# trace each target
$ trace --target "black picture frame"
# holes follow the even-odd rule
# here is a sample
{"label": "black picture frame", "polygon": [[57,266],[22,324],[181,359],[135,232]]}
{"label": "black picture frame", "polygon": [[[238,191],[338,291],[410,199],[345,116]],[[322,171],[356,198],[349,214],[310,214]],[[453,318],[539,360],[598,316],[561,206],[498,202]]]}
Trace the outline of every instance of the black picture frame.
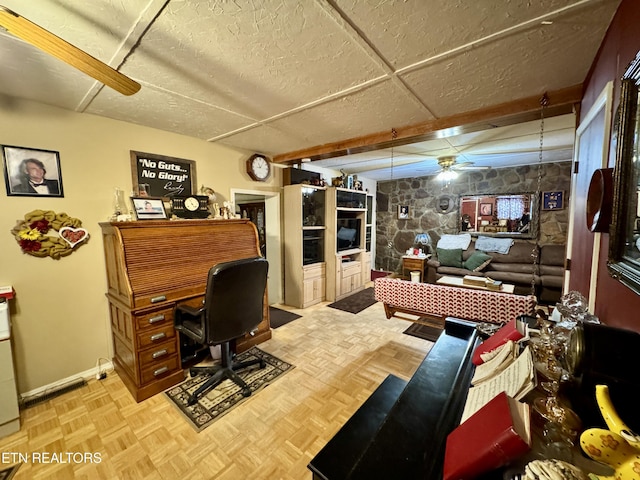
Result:
{"label": "black picture frame", "polygon": [[168,199],[175,196],[187,196],[197,193],[196,162],[192,160],[130,150],[130,154],[132,170],[132,179],[134,195]]}
{"label": "black picture frame", "polygon": [[62,178],[60,164],[60,156],[58,151],[49,150],[9,145],[1,145],[6,192],[8,196],[59,197],[64,197]]}
{"label": "black picture frame", "polygon": [[409,206],[407,205],[399,205],[398,208],[398,219],[408,219],[409,217]]}
{"label": "black picture frame", "polygon": [[137,220],[162,220],[167,219],[167,214],[165,208],[164,203],[162,198],[144,197],[131,197],[133,208]]}

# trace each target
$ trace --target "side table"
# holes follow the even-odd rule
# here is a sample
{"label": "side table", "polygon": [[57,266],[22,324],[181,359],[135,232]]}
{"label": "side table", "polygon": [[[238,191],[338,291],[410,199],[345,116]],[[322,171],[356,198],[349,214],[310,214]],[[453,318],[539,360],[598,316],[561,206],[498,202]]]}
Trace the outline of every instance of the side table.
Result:
{"label": "side table", "polygon": [[423,282],[425,267],[426,269],[426,263],[431,255],[427,254],[422,256],[404,255],[402,258],[402,274],[404,278],[405,272],[418,271],[420,272],[420,282]]}

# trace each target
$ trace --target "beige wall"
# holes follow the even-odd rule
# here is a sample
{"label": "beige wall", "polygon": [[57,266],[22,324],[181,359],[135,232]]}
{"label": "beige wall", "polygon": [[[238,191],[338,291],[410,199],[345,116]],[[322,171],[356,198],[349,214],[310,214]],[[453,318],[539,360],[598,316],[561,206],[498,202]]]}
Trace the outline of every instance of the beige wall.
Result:
{"label": "beige wall", "polygon": [[[251,152],[241,152],[193,138],[94,116],[70,112],[38,104],[5,99],[0,109],[0,144],[59,151],[65,198],[7,196],[5,187],[0,187],[0,286],[13,285],[17,295],[11,303],[14,347],[19,392],[25,393],[94,368],[99,357],[111,359],[110,330],[106,297],[106,276],[99,222],[106,221],[112,212],[114,187],[119,187],[128,192],[133,188],[129,152],[133,150],[195,160],[198,184],[213,187],[219,197],[229,198],[231,188],[249,188],[253,190],[280,191],[281,169],[274,169],[274,176],[265,184],[252,182],[245,172],[245,160]],[[10,230],[27,213],[36,209],[51,210],[79,218],[92,237],[90,241],[63,259],[38,258],[22,253]]]}

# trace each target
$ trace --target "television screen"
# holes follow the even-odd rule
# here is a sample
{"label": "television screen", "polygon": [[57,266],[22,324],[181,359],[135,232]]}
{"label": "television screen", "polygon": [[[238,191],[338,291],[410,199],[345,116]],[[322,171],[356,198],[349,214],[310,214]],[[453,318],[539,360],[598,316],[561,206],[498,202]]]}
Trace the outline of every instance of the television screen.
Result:
{"label": "television screen", "polygon": [[360,248],[360,232],[361,220],[353,218],[337,218],[337,250],[339,251],[351,249]]}

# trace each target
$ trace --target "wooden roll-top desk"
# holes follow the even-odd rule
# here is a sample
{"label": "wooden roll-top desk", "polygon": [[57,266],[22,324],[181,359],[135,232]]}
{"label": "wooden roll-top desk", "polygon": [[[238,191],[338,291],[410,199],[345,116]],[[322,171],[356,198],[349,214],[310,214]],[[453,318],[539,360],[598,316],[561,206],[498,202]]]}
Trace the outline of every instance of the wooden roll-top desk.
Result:
{"label": "wooden roll-top desk", "polygon": [[[209,268],[221,262],[260,256],[257,231],[249,220],[212,220],[144,221],[101,223],[106,263],[108,286],[107,296],[110,310],[115,369],[138,403],[184,380],[179,337],[173,326],[173,311],[176,303],[187,303],[193,306],[200,305],[204,297]],[[241,352],[271,338],[267,292],[265,292],[263,320],[257,331],[235,342],[236,352]]]}

